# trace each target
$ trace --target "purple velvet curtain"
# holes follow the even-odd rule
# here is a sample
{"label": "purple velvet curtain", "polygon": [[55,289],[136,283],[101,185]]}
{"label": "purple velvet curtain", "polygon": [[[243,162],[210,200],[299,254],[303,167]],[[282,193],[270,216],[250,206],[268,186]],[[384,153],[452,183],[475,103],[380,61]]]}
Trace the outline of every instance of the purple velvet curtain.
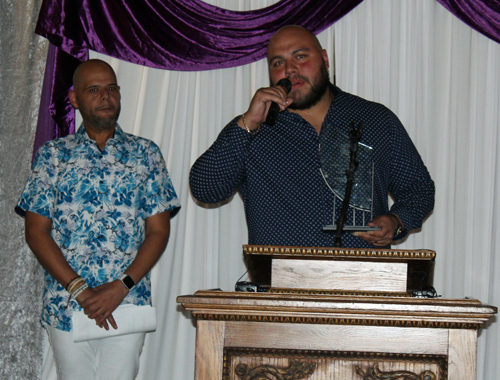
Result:
{"label": "purple velvet curtain", "polygon": [[[59,49],[54,44],[49,44],[40,104],[32,159],[40,146],[47,141],[73,133],[75,130],[74,122],[75,116],[75,111],[69,102],[68,93],[72,85],[72,74],[81,61]],[[88,52],[81,59],[88,58]]]}
{"label": "purple velvet curtain", "polygon": [[200,0],[45,0],[42,5],[36,31],[66,52],[80,59],[84,57],[88,48],[129,62],[152,67],[171,70],[195,71],[238,66],[263,58],[267,41],[278,28],[291,24],[301,25],[315,32],[323,30],[359,4],[363,0],[332,0],[328,1],[308,0],[284,0],[266,8],[244,12],[231,11],[209,5]]}
{"label": "purple velvet curtain", "polygon": [[[133,63],[169,70],[194,71],[231,67],[246,64],[263,58],[268,40],[280,27],[291,24],[300,25],[316,33],[322,31],[358,5],[363,0],[283,0],[269,7],[253,11],[235,12],[209,5],[199,0],[44,0],[35,32],[47,38],[51,43],[46,70],[51,73],[45,79],[38,124],[34,152],[46,141],[74,132],[74,111],[69,103],[68,92],[72,84],[72,74],[79,61],[87,58],[89,49]],[[50,99],[48,108],[46,99]]]}
{"label": "purple velvet curtain", "polygon": [[453,14],[472,28],[500,44],[500,0],[436,0]]}
{"label": "purple velvet curtain", "polygon": [[[195,71],[231,67],[246,64],[263,58],[268,40],[280,27],[291,24],[300,25],[317,34],[338,20],[364,0],[283,0],[271,6],[254,11],[236,12],[209,5],[199,0],[44,0],[39,16],[36,32],[51,41],[48,56],[34,150],[46,141],[74,132],[74,111],[69,103],[68,92],[71,87],[73,70],[80,61],[87,59],[89,49],[137,64],[169,70]],[[496,0],[437,0],[448,10],[475,29],[500,43],[500,3]]]}

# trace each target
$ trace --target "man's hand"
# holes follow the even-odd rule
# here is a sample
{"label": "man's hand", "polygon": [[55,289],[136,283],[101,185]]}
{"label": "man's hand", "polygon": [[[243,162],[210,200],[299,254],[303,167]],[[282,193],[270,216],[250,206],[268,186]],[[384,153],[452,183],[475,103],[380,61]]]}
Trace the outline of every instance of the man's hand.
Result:
{"label": "man's hand", "polygon": [[370,227],[380,227],[381,229],[376,231],[360,232],[356,232],[352,234],[366,241],[375,246],[383,247],[389,245],[392,241],[394,237],[394,233],[400,220],[393,214],[388,215],[381,215],[374,218],[369,224]]}
{"label": "man's hand", "polygon": [[77,299],[84,312],[90,319],[94,319],[99,327],[109,330],[108,322],[115,329],[117,329],[117,325],[112,315],[112,313],[121,303],[128,293],[128,291],[123,285],[120,280],[115,280],[113,282],[101,285],[95,288],[85,290]]}
{"label": "man's hand", "polygon": [[[293,102],[293,99],[288,97],[284,87],[280,86],[261,88],[257,90],[252,100],[248,110],[245,113],[245,120],[248,127],[251,130],[255,129],[261,125],[266,120],[267,114],[272,103],[273,102],[277,103],[282,111],[285,109]],[[241,128],[246,129],[241,118],[237,122]]]}

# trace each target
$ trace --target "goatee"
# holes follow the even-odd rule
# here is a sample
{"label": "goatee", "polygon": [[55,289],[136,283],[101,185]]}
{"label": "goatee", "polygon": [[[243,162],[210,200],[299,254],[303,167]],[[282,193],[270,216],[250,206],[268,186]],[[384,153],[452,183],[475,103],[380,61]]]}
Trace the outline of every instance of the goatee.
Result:
{"label": "goatee", "polygon": [[297,75],[297,78],[301,79],[311,84],[311,88],[309,93],[301,100],[295,100],[290,104],[289,108],[293,110],[305,110],[310,108],[317,104],[328,90],[330,81],[329,77],[329,73],[324,62],[320,69],[320,75],[318,79],[312,85],[308,79]]}
{"label": "goatee", "polygon": [[121,109],[120,105],[116,109],[114,114],[107,117],[101,117],[94,113],[90,114],[80,109],[80,113],[82,114],[82,118],[99,130],[103,131],[113,129],[115,126],[119,116]]}

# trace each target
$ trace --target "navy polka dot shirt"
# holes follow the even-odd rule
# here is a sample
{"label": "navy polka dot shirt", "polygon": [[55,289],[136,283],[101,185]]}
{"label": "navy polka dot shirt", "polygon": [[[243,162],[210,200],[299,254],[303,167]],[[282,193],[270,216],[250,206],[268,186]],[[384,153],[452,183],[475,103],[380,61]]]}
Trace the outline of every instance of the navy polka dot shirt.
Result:
{"label": "navy polka dot shirt", "polygon": [[[421,227],[423,219],[433,210],[435,189],[433,182],[414,145],[397,117],[383,105],[368,101],[331,86],[334,97],[319,135],[312,126],[299,115],[288,111],[281,112],[273,127],[263,124],[259,132],[253,135],[238,126],[236,118],[223,129],[215,142],[193,165],[190,175],[190,185],[193,196],[203,203],[217,203],[231,197],[238,188],[244,201],[249,237],[249,244],[324,247],[334,246],[335,233],[322,231],[324,226],[334,224],[333,212],[334,204],[336,210],[335,223],[340,212],[341,202],[334,202],[334,196],[322,177],[319,148],[327,128],[337,128],[347,136],[350,122],[365,124],[361,142],[373,148],[373,157],[375,169],[374,180],[373,216],[389,213],[388,192],[393,196],[394,203],[389,211],[399,216],[406,230],[396,238],[401,238],[410,230]],[[371,244],[348,233],[342,235],[342,246],[356,248],[374,248]],[[352,213],[348,212],[346,225],[353,224]]]}

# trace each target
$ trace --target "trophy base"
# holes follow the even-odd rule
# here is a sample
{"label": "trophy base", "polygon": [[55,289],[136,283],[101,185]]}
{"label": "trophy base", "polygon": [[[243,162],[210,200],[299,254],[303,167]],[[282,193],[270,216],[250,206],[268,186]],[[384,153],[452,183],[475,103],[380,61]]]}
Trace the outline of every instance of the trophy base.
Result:
{"label": "trophy base", "polygon": [[[358,232],[377,231],[382,229],[380,227],[360,226],[344,226],[343,229],[344,232]],[[323,231],[335,231],[337,230],[337,226],[335,225],[327,225],[323,227]]]}

